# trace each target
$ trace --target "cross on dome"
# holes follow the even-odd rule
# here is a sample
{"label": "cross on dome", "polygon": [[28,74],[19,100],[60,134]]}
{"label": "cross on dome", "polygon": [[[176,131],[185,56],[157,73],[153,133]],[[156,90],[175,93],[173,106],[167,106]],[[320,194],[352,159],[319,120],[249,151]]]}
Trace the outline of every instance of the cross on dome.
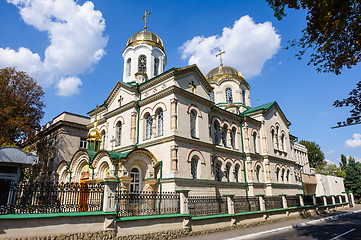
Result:
{"label": "cross on dome", "polygon": [[149,12],[146,10],[145,9],[145,14],[146,15],[142,16],[142,20],[143,18],[145,20],[145,24],[144,29],[147,30],[147,16],[151,13]]}
{"label": "cross on dome", "polygon": [[226,53],[224,52],[226,51],[222,51],[221,49],[219,49],[219,53],[215,56],[218,57],[219,55],[220,59],[220,66],[223,66],[222,58],[222,54]]}

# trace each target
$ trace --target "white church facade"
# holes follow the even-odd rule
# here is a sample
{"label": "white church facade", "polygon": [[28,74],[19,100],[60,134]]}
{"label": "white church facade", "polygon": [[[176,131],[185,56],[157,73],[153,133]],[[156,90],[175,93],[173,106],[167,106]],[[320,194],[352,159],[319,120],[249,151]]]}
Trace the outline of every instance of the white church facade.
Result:
{"label": "white church facade", "polygon": [[[239,71],[231,67],[221,65],[211,70],[205,77],[196,65],[165,70],[167,60],[162,40],[155,34],[146,29],[133,35],[128,41],[123,54],[124,63],[123,80],[117,83],[103,104],[89,112],[92,123],[89,128],[87,149],[80,149],[67,161],[62,161],[57,170],[60,182],[73,182],[100,181],[106,179],[120,180],[121,189],[134,192],[143,191],[172,191],[178,189],[189,189],[193,193],[210,195],[221,194],[252,195],[263,194],[270,195],[302,193],[301,163],[293,150],[298,143],[290,135],[289,128],[291,124],[283,113],[276,101],[256,107],[251,107],[250,87]],[[307,157],[307,149],[299,148],[304,150],[303,155]]]}

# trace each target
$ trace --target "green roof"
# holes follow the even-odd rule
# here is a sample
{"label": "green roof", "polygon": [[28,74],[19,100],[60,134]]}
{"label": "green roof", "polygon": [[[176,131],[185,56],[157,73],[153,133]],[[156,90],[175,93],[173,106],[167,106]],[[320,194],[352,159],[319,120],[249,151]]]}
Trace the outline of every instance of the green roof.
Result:
{"label": "green roof", "polygon": [[[119,153],[120,152],[107,151],[111,158],[115,158],[116,160],[122,158],[126,158],[130,152],[129,150],[129,152]],[[87,152],[90,158],[91,163],[92,162],[95,156],[98,152],[92,151],[87,150]]]}
{"label": "green roof", "polygon": [[275,100],[274,102],[272,102],[265,104],[252,108],[248,109],[242,113],[243,115],[252,113],[258,111],[263,110],[267,110],[271,108],[276,102]]}

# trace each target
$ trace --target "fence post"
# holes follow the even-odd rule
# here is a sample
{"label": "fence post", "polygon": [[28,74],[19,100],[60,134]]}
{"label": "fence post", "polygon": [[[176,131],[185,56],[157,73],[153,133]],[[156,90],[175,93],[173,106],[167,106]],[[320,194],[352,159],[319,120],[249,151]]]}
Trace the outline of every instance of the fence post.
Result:
{"label": "fence post", "polygon": [[188,201],[188,194],[190,191],[191,190],[182,189],[178,189],[174,191],[181,193],[180,194],[180,213],[183,214],[189,214]]}
{"label": "fence post", "polygon": [[286,194],[279,194],[280,197],[281,195],[282,201],[282,207],[284,208],[288,208],[287,203]]}
{"label": "fence post", "polygon": [[299,198],[300,206],[304,206],[304,203],[303,194],[296,194]]}
{"label": "fence post", "polygon": [[339,203],[342,203],[342,195],[338,195],[339,199]]}
{"label": "fence post", "polygon": [[99,182],[104,185],[103,205],[103,211],[106,212],[112,212],[116,211],[116,192],[117,184],[120,182],[116,180],[107,180]]}
{"label": "fence post", "polygon": [[313,205],[317,205],[316,194],[310,194],[312,195]]}
{"label": "fence post", "polygon": [[321,196],[323,200],[323,205],[326,206],[327,204],[327,202],[326,195],[323,195]]}
{"label": "fence post", "polygon": [[254,195],[259,198],[260,209],[261,211],[265,211],[266,210],[264,198],[265,194],[256,194],[258,195]]}
{"label": "fence post", "polygon": [[355,205],[355,203],[353,193],[352,191],[348,191],[349,200],[351,208],[352,207],[356,206]]}
{"label": "fence post", "polygon": [[235,212],[234,206],[234,202],[233,197],[236,195],[234,194],[224,194],[221,196],[226,197],[227,204],[228,214],[234,214]]}
{"label": "fence post", "polygon": [[333,195],[331,195],[332,200],[332,204],[335,204],[336,203],[335,198],[335,196]]}

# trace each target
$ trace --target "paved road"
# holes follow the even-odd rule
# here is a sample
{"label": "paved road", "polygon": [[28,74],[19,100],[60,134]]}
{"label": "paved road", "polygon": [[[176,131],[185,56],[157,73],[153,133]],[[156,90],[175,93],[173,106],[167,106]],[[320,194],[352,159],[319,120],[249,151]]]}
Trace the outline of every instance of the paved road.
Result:
{"label": "paved road", "polygon": [[[306,219],[296,219],[285,222],[281,222],[244,229],[240,229],[192,237],[182,238],[182,240],[219,240],[226,239],[230,240],[247,239],[271,240],[286,239],[296,239],[298,240],[315,239],[319,240],[336,238],[334,240],[354,239],[356,240],[361,239],[361,212],[350,214],[347,213],[361,210],[361,205],[356,205],[356,208],[354,208],[343,211],[318,216]],[[279,228],[289,228],[286,230],[279,231],[275,233],[269,233],[262,235],[253,236],[251,235],[266,231],[271,231]],[[314,221],[328,217],[346,213],[346,215],[337,218],[325,221],[314,223]],[[290,226],[299,225],[307,225],[310,221],[313,225],[299,227],[291,229]],[[342,234],[345,235],[338,236]]]}

